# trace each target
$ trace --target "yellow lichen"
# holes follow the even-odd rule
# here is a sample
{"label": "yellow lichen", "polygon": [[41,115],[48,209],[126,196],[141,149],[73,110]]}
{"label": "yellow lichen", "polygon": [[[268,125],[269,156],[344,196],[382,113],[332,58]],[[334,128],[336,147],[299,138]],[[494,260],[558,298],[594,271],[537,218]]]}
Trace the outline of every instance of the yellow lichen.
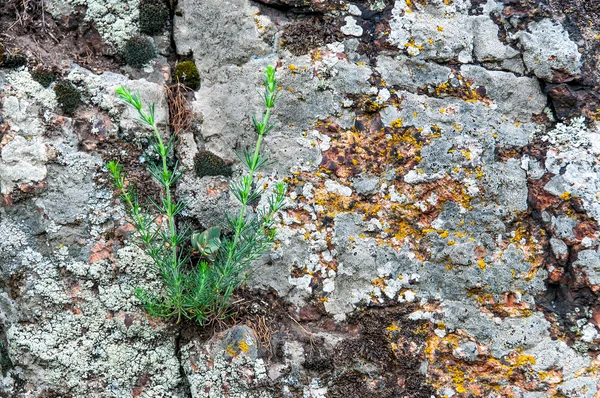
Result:
{"label": "yellow lichen", "polygon": [[385,330],[391,333],[403,330],[394,322],[388,326]]}
{"label": "yellow lichen", "polygon": [[230,344],[226,348],[226,353],[233,357],[237,356],[237,353]]}
{"label": "yellow lichen", "polygon": [[402,118],[398,118],[390,123],[390,126],[394,128],[402,128],[403,124],[403,122]]}
{"label": "yellow lichen", "polygon": [[250,347],[246,341],[247,340],[243,339],[239,342],[238,346],[241,351],[245,353],[247,353]]}
{"label": "yellow lichen", "polygon": [[485,270],[486,266],[485,260],[481,259],[477,262],[477,264],[482,271]]}
{"label": "yellow lichen", "polygon": [[[425,48],[421,45],[419,45],[415,44],[415,40],[413,39],[412,39],[408,41],[410,42],[405,43],[404,46],[406,48],[415,48],[419,50],[423,50]],[[413,11],[407,10],[406,11],[408,12],[412,12]]]}

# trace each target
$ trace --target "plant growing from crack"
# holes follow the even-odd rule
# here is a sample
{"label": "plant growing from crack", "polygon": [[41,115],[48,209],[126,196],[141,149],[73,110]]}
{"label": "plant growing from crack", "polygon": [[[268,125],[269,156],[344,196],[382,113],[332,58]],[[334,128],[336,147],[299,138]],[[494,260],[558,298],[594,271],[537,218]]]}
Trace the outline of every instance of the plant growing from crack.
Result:
{"label": "plant growing from crack", "polygon": [[[174,198],[174,186],[182,175],[177,164],[169,166],[169,157],[174,153],[175,139],[173,134],[167,141],[161,134],[156,124],[154,103],[145,111],[140,96],[123,87],[117,89],[118,97],[138,112],[140,122],[152,128],[151,147],[158,156],[158,162],[148,162],[148,171],[161,187],[161,196],[159,202],[151,201],[159,215],[148,212],[140,203],[135,186],[128,184],[122,166],[114,161],[108,162],[107,167],[135,228],[140,246],[150,257],[163,285],[160,293],[153,293],[141,288],[135,289],[135,294],[152,317],[173,318],[178,322],[185,318],[196,320],[201,324],[214,319],[221,319],[227,316],[233,293],[247,278],[253,267],[253,261],[259,258],[270,246],[274,240],[273,217],[283,207],[286,184],[276,183],[274,193],[265,207],[253,210],[249,204],[261,197],[265,191],[255,188],[257,175],[270,162],[261,153],[261,145],[265,136],[273,127],[271,115],[277,99],[277,83],[274,66],[268,66],[264,75],[265,90],[263,96],[265,111],[260,118],[253,117],[252,121],[258,137],[253,151],[246,150],[238,156],[247,171],[244,175],[230,183],[229,190],[241,205],[237,214],[226,214],[226,224],[224,228],[229,233],[221,235],[221,228],[213,227],[203,232],[194,232],[186,225],[179,227],[176,218],[186,207],[186,202]],[[201,259],[195,263],[192,259],[197,252]]]}

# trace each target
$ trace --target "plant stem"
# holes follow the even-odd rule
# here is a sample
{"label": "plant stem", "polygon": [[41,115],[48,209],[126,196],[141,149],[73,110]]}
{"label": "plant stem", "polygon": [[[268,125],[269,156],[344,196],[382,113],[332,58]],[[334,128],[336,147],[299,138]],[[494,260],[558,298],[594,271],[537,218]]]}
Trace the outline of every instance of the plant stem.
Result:
{"label": "plant stem", "polygon": [[[258,163],[261,145],[271,116],[271,110],[274,105],[274,102],[265,101],[266,111],[263,116],[262,121],[257,127],[258,139],[255,148],[252,162],[249,166],[249,179],[253,182]],[[235,249],[237,246],[241,234],[248,203],[248,197],[250,193],[249,191],[242,201],[242,207],[240,210],[238,217],[236,221],[233,244],[229,250],[226,268],[228,268],[235,253]],[[271,96],[273,96],[275,87],[271,90],[268,84],[267,86],[267,90]],[[253,189],[250,185],[249,190]]]}
{"label": "plant stem", "polygon": [[167,219],[169,232],[171,256],[171,267],[173,275],[173,282],[175,285],[175,304],[177,315],[177,322],[180,322],[182,313],[182,298],[183,292],[182,287],[182,282],[180,278],[180,265],[178,260],[177,231],[173,209],[171,186],[172,180],[172,174],[167,165],[168,148],[164,146],[164,143],[153,118],[151,125],[154,131],[156,139],[158,143],[159,153],[162,162],[163,180],[165,191],[165,202],[163,205]]}
{"label": "plant stem", "polygon": [[[172,262],[173,269],[178,265],[177,256],[177,246],[173,240],[176,236],[177,231],[174,216],[172,210],[171,201],[172,197],[171,190],[171,181],[165,178],[165,190],[166,202],[169,206],[167,210],[167,214],[170,233],[171,240]],[[157,140],[159,145],[163,169],[163,176],[170,176],[170,172],[167,165],[167,152],[162,139],[155,122],[153,122],[152,125]]]}

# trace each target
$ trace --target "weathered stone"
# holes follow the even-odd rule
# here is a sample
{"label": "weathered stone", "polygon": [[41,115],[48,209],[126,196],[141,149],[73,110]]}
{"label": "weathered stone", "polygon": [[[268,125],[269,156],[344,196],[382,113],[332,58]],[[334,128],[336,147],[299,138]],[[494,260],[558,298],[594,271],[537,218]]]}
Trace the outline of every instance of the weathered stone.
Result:
{"label": "weathered stone", "polygon": [[102,39],[110,45],[112,54],[118,53],[123,47],[128,39],[137,33],[139,14],[137,0],[109,0],[105,1],[95,0],[51,0],[48,9],[49,13],[58,18],[67,16],[73,12],[73,8],[77,6],[81,6],[85,7],[85,22],[93,24],[101,35]]}
{"label": "weathered stone", "polygon": [[518,77],[511,73],[498,71],[489,71],[483,68],[476,66],[467,65],[461,67],[461,73],[465,78],[473,80],[473,86],[476,91],[478,86],[485,87],[486,94],[503,114],[514,114],[526,120],[526,118],[542,112],[546,104],[546,99],[541,90],[539,84],[535,79],[524,77]]}
{"label": "weathered stone", "polygon": [[566,261],[568,254],[568,248],[567,246],[562,240],[554,238],[551,238],[550,241],[551,246],[553,251],[555,255],[559,261]]}
{"label": "weathered stone", "polygon": [[[488,16],[480,16],[473,20],[473,49],[475,59],[479,62],[502,62],[502,65],[508,66],[511,63],[504,63],[508,60],[520,57],[519,51],[501,42],[498,37],[499,33],[499,27]],[[510,69],[512,72],[521,73],[523,70],[520,64],[520,68]]]}
{"label": "weathered stone", "polygon": [[378,189],[379,185],[379,178],[374,176],[370,176],[366,175],[358,179],[353,182],[353,186],[357,193],[362,194],[372,194]]}
{"label": "weathered stone", "polygon": [[192,397],[210,397],[233,396],[258,398],[275,397],[266,387],[268,383],[267,371],[264,361],[257,357],[257,342],[253,331],[245,326],[237,326],[229,330],[216,335],[211,340],[204,344],[191,342],[183,347],[181,352],[183,369],[187,377]]}
{"label": "weathered stone", "polygon": [[581,55],[576,44],[571,41],[568,34],[561,25],[549,19],[540,20],[542,21],[530,23],[528,28],[529,32],[523,31],[519,32],[517,36],[524,49],[523,59],[528,70],[540,78],[552,82],[559,82],[568,81],[574,78],[580,72],[581,64]]}
{"label": "weathered stone", "polygon": [[451,71],[449,68],[433,63],[429,63],[413,59],[403,56],[392,58],[385,56],[380,56],[377,60],[377,70],[389,86],[399,86],[405,89],[415,92],[419,89],[428,86],[439,86],[448,81]]}
{"label": "weathered stone", "polygon": [[600,285],[600,255],[597,251],[591,250],[583,250],[578,253],[577,261],[573,263],[573,267],[577,267],[583,270],[592,285]]}
{"label": "weathered stone", "polygon": [[559,387],[559,391],[566,395],[578,396],[585,398],[592,398],[596,395],[597,389],[596,379],[589,377],[578,377],[562,383]]}
{"label": "weathered stone", "polygon": [[500,358],[508,354],[511,350],[518,349],[527,349],[535,346],[541,342],[543,338],[548,336],[549,323],[540,315],[535,315],[530,317],[521,319],[507,319],[502,322],[499,327],[500,329],[493,338],[491,346],[491,352],[496,358]]}
{"label": "weathered stone", "polygon": [[[232,0],[224,10],[222,1],[218,0],[203,1],[193,0],[184,0],[178,4],[179,11],[174,18],[174,39],[179,53],[184,54],[189,52],[193,53],[199,71],[203,78],[225,80],[223,68],[229,65],[241,66],[253,58],[266,56],[269,52],[268,47],[259,37],[259,29],[253,18],[253,14],[259,11],[247,0]],[[229,94],[235,96],[234,92]]]}
{"label": "weathered stone", "polygon": [[2,148],[0,166],[0,190],[3,194],[7,194],[11,192],[16,184],[39,182],[46,178],[47,172],[46,161],[47,163],[47,153],[45,145],[37,141],[29,141],[21,136],[17,136]]}
{"label": "weathered stone", "polygon": [[[586,4],[579,13],[569,4],[568,20],[558,13],[556,3],[457,0],[340,2],[333,0],[234,0],[230,2],[182,0],[174,11],[174,31],[156,39],[163,56],[145,71],[108,67],[119,58],[98,66],[82,46],[74,55],[83,66],[60,64],[58,73],[81,91],[84,104],[71,119],[58,115],[53,88],[43,89],[31,79],[28,66],[0,72],[0,171],[4,204],[0,212],[0,366],[6,371],[2,393],[17,397],[48,395],[143,397],[272,397],[485,395],[539,398],[555,392],[568,396],[596,395],[598,326],[600,185],[595,58],[596,33],[579,19],[595,6]],[[281,90],[271,119],[276,123],[262,143],[266,156],[276,163],[261,171],[255,183],[266,191],[249,209],[249,217],[266,205],[275,181],[288,182],[285,205],[274,221],[276,245],[259,259],[248,283],[250,304],[240,303],[243,325],[204,341],[207,329],[150,319],[132,293],[137,286],[159,294],[162,278],[135,244],[132,225],[109,187],[104,162],[119,159],[142,197],[156,197],[158,189],[143,169],[149,159],[148,134],[136,121],[137,114],[115,98],[114,89],[122,84],[139,93],[145,102],[155,102],[159,129],[169,138],[169,116],[163,84],[169,84],[169,43],[174,42],[179,59],[193,58],[201,71],[202,87],[186,94],[193,119],[190,128],[181,132],[170,162],[178,161],[184,174],[174,193],[189,204],[178,218],[200,228],[222,224],[226,211],[236,212],[237,202],[228,191],[229,177],[194,177],[193,160],[198,151],[211,150],[231,164],[234,179],[244,172],[236,156],[257,140],[250,117],[263,111],[260,82],[266,64],[276,65]],[[50,18],[44,26],[60,40],[84,34],[93,53],[106,43],[113,53],[137,28],[137,3],[88,0],[51,0],[49,7],[65,29],[56,31]],[[25,54],[38,55],[31,32],[17,24]],[[557,124],[555,119],[583,115]]]}
{"label": "weathered stone", "polygon": [[402,1],[396,1],[390,22],[391,31],[388,39],[398,47],[407,49],[408,54],[417,58],[439,62],[455,59],[462,63],[472,62],[473,44],[472,19],[467,17],[463,13],[452,6],[447,6],[441,3],[422,6],[418,3],[406,3]]}

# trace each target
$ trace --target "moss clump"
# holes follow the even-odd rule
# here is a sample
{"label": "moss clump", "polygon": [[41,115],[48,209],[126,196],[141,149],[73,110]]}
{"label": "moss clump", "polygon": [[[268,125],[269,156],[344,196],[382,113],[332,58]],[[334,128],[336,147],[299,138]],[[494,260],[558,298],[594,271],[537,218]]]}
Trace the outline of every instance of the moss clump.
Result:
{"label": "moss clump", "polygon": [[152,39],[146,36],[133,36],[127,43],[124,48],[123,53],[124,59],[127,64],[136,68],[140,68],[156,57],[156,51]]}
{"label": "moss clump", "polygon": [[17,68],[23,66],[27,64],[28,60],[26,56],[22,54],[3,54],[2,66],[6,68]]}
{"label": "moss clump", "polygon": [[139,4],[140,32],[152,35],[161,33],[167,20],[169,17],[169,11],[163,0],[141,0]]}
{"label": "moss clump", "polygon": [[176,66],[175,75],[175,79],[177,83],[181,83],[187,86],[192,89],[197,90],[200,86],[200,78],[198,70],[193,60],[188,60],[178,63]]}
{"label": "moss clump", "polygon": [[71,115],[75,112],[76,108],[82,103],[81,95],[78,89],[71,83],[62,79],[61,81],[57,82],[54,88],[58,103],[59,103],[64,113]]}
{"label": "moss clump", "polygon": [[194,157],[194,166],[196,174],[199,178],[206,176],[220,176],[232,177],[232,169],[224,160],[212,152],[206,150],[202,150]]}
{"label": "moss clump", "polygon": [[0,65],[2,65],[4,60],[4,47],[2,43],[0,43]]}
{"label": "moss clump", "polygon": [[54,72],[48,69],[41,67],[39,67],[34,70],[31,73],[32,78],[41,85],[47,89],[53,81],[54,83],[56,76]]}

